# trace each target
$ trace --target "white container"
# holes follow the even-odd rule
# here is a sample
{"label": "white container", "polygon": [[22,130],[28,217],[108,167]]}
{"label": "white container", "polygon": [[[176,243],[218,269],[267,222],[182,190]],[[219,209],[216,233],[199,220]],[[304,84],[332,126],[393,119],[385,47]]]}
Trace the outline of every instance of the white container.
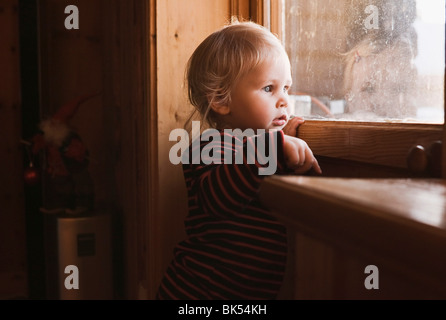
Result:
{"label": "white container", "polygon": [[290,103],[289,110],[290,114],[297,116],[307,116],[311,114],[311,96],[307,95],[290,95],[289,97]]}
{"label": "white container", "polygon": [[[45,242],[47,285],[47,298],[53,300],[113,300],[112,252],[111,243],[111,217],[106,214],[98,214],[86,216],[53,215],[47,214],[45,218]],[[78,288],[67,287],[66,280],[76,275],[78,280]],[[77,274],[71,272],[67,273],[66,267],[77,267]]]}

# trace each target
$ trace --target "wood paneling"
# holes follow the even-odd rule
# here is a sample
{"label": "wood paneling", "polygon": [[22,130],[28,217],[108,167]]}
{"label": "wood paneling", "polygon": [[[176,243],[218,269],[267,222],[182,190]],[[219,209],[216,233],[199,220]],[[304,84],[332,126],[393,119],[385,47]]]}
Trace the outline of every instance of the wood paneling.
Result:
{"label": "wood paneling", "polygon": [[[443,135],[442,144],[443,148],[442,159],[443,166],[442,167],[442,175],[443,179],[446,179],[446,73],[445,75],[445,85],[444,94],[445,100],[444,98],[445,104],[445,111],[444,113],[445,117],[443,127]],[[445,59],[446,61],[446,56]]]}
{"label": "wood paneling", "polygon": [[117,254],[114,267],[121,268],[122,276],[118,288],[122,286],[123,297],[127,299],[147,299],[151,279],[151,265],[158,263],[157,255],[149,249],[149,238],[153,236],[150,231],[157,228],[149,221],[156,209],[158,187],[156,176],[157,171],[156,120],[156,97],[153,93],[151,82],[156,75],[153,69],[152,25],[154,21],[151,16],[153,1],[135,0],[130,1],[116,0],[103,0],[102,5],[106,19],[104,26],[104,70],[103,74],[104,94],[104,103],[108,109],[103,115],[103,121],[108,135],[108,151],[113,167],[110,171],[116,190],[112,195],[116,197],[110,200],[116,207],[118,222],[116,232],[122,232],[122,241],[114,249]]}
{"label": "wood paneling", "polygon": [[[79,96],[90,93],[100,92],[103,88],[102,84],[103,62],[103,39],[102,35],[103,27],[103,9],[100,1],[79,0],[75,1],[63,0],[45,0],[39,2],[40,10],[40,15],[41,83],[41,116],[43,120],[50,117],[64,104]],[[111,164],[106,151],[107,143],[103,142],[108,139],[103,120],[103,114],[107,111],[104,107],[101,94],[83,103],[69,123],[79,133],[90,153],[90,162],[89,169],[94,181],[96,202],[102,205],[109,202],[110,184],[108,178]],[[77,5],[79,12],[79,29],[66,29],[64,23],[65,19],[68,15],[63,12],[68,5]]]}
{"label": "wood paneling", "polygon": [[[106,48],[107,36],[117,29],[122,32],[121,25],[116,24],[110,11],[111,1],[67,0],[43,0],[38,2],[39,8],[40,89],[41,101],[41,108],[40,112],[42,120],[50,117],[64,104],[81,95],[96,92],[100,94],[82,104],[69,123],[81,137],[89,151],[90,161],[88,170],[93,178],[96,210],[112,215],[113,221],[113,256],[115,264],[111,267],[115,275],[121,276],[123,261],[123,253],[121,237],[129,220],[122,217],[123,212],[130,212],[130,216],[139,212],[133,207],[128,207],[129,199],[139,198],[137,192],[142,179],[136,180],[137,170],[134,165],[137,137],[146,137],[132,131],[141,130],[135,123],[135,116],[145,117],[139,113],[132,113],[131,105],[140,104],[141,94],[136,94],[144,89],[134,84],[130,70],[126,74],[119,68],[113,68],[113,63],[131,63],[133,68],[142,69],[140,61],[128,56],[122,58],[121,52],[140,52],[140,47],[126,51],[121,47]],[[64,22],[67,16],[64,9],[69,5],[77,5],[79,12],[79,29],[66,29]],[[121,14],[126,16],[127,25],[133,22],[132,12],[123,10]],[[122,34],[122,39],[133,40],[134,33]],[[124,296],[120,288],[115,293],[118,298]],[[123,88],[118,84],[126,81],[130,86]],[[114,41],[120,40],[118,31],[116,31]],[[132,96],[128,100],[124,100],[121,95]],[[125,259],[134,265],[136,260]],[[129,248],[138,248],[134,242]],[[146,242],[140,240],[141,246]],[[128,281],[133,284],[138,281]],[[131,234],[136,234],[133,229]]]}
{"label": "wood paneling", "polygon": [[[193,51],[205,37],[225,24],[230,20],[231,6],[231,1],[185,0],[178,0],[172,1],[159,0],[156,7],[157,71],[158,152],[158,164],[159,184],[157,192],[159,201],[156,217],[152,221],[156,227],[152,229],[157,234],[151,235],[153,242],[150,248],[157,251],[161,262],[154,271],[156,280],[160,281],[167,265],[172,258],[174,245],[185,236],[183,221],[187,213],[187,205],[186,190],[181,165],[172,165],[169,159],[169,151],[175,142],[169,141],[169,134],[173,129],[182,128],[193,107],[188,103],[183,81],[186,63]],[[158,281],[149,288],[151,298],[157,289]]]}
{"label": "wood paneling", "polygon": [[270,27],[271,32],[275,34],[278,38],[282,40],[283,38],[283,31],[284,21],[282,21],[282,17],[284,13],[283,2],[280,0],[272,0],[270,6],[271,4],[271,19],[270,17],[271,23],[271,29]]}
{"label": "wood paneling", "polygon": [[1,156],[0,177],[0,280],[0,299],[26,298],[28,294],[26,258],[25,212],[24,201],[23,159],[21,140],[21,109],[19,29],[18,0],[0,0],[0,28],[1,32],[0,61],[0,77],[1,81],[0,90],[0,118],[2,122],[0,129],[0,152]]}
{"label": "wood paneling", "polygon": [[238,19],[243,20],[249,19],[250,13],[250,6],[248,1],[244,0],[231,0],[230,3],[230,12],[231,16],[237,17]]}

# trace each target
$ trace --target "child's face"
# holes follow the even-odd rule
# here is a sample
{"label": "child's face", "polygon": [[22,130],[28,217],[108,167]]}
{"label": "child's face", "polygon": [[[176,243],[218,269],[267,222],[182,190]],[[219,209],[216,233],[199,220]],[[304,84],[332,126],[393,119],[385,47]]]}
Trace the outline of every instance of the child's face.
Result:
{"label": "child's face", "polygon": [[237,82],[231,94],[231,102],[229,105],[229,114],[226,115],[225,122],[233,129],[238,128],[242,130],[249,129],[271,129],[280,130],[285,126],[289,119],[287,108],[288,102],[288,90],[292,83],[290,64],[289,59],[284,51],[279,54],[272,54],[260,64],[248,73]]}

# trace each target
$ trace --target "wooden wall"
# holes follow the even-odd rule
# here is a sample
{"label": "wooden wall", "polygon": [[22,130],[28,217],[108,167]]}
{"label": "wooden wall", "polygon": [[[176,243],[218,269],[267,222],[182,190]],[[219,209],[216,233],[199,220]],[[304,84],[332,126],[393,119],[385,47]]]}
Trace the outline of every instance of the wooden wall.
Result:
{"label": "wooden wall", "polygon": [[20,143],[21,137],[21,106],[20,73],[19,22],[18,0],[0,0],[0,28],[1,32],[0,39],[2,44],[0,48],[0,117],[1,121],[0,132],[0,153],[1,157],[0,176],[0,288],[0,299],[23,298],[27,296],[28,292],[27,279],[24,194],[23,165],[23,147]]}
{"label": "wooden wall", "polygon": [[106,124],[114,167],[112,171],[116,182],[116,210],[118,214],[117,228],[122,232],[122,240],[114,249],[122,258],[122,280],[120,285],[123,297],[127,299],[148,299],[148,288],[152,278],[152,265],[157,265],[159,253],[164,246],[159,243],[155,244],[156,252],[152,252],[151,239],[157,227],[152,221],[157,211],[158,194],[157,175],[158,170],[157,157],[157,129],[156,96],[154,92],[156,73],[154,65],[156,41],[153,31],[154,19],[151,14],[154,9],[154,1],[135,0],[129,1],[116,0],[110,1],[104,0],[102,7],[107,20],[104,25],[104,71],[103,75],[104,93],[104,103],[111,112],[104,113],[104,120]]}
{"label": "wooden wall", "polygon": [[[40,81],[40,98],[41,102],[40,113],[42,120],[50,117],[62,106],[73,99],[86,94],[97,93],[98,95],[81,104],[79,108],[69,123],[80,136],[89,151],[90,164],[88,168],[93,180],[95,197],[95,212],[105,212],[113,217],[111,244],[112,248],[114,265],[108,267],[114,271],[115,291],[115,296],[119,298],[124,295],[122,287],[122,273],[123,265],[121,200],[118,196],[118,178],[116,169],[120,162],[120,158],[116,151],[120,149],[122,141],[116,139],[121,131],[116,119],[120,114],[115,104],[111,104],[106,98],[114,94],[104,86],[104,79],[107,74],[107,55],[105,49],[105,31],[109,26],[109,20],[106,15],[106,5],[101,1],[75,0],[43,0],[38,2],[39,7]],[[67,29],[64,22],[68,15],[64,9],[69,5],[77,6],[79,13],[79,29]]]}
{"label": "wooden wall", "polygon": [[[108,1],[65,1],[47,0],[42,2],[42,87],[43,115],[50,115],[66,100],[76,95],[100,89],[103,95],[83,104],[72,121],[90,149],[92,159],[91,172],[94,178],[98,204],[108,208],[116,214],[115,249],[117,256],[116,267],[123,277],[118,279],[118,295],[131,299],[153,298],[165,269],[171,258],[173,246],[184,237],[183,220],[187,212],[185,187],[181,167],[172,165],[168,157],[170,147],[175,143],[168,140],[171,130],[182,127],[190,110],[183,87],[183,77],[185,64],[193,50],[203,38],[229,20],[233,1],[178,0],[174,1],[116,0]],[[65,30],[63,20],[66,16],[63,11],[67,4],[77,4],[80,14],[80,30]],[[240,11],[246,10],[246,6],[238,5]]]}
{"label": "wooden wall", "polygon": [[229,19],[230,1],[155,1],[135,0],[131,1],[107,0],[102,4],[104,20],[104,67],[103,72],[104,104],[109,112],[104,112],[104,124],[110,134],[108,140],[112,154],[116,187],[116,208],[122,224],[123,290],[124,296],[129,299],[153,299],[166,267],[172,257],[174,245],[184,237],[183,220],[187,212],[185,186],[181,168],[171,164],[168,156],[170,148],[174,143],[169,141],[170,130],[182,127],[191,107],[187,102],[182,82],[186,62],[193,49],[206,35],[222,25]]}
{"label": "wooden wall", "polygon": [[[103,57],[103,9],[100,1],[78,0],[74,1],[64,0],[45,0],[39,2],[40,17],[41,83],[41,119],[49,118],[64,104],[81,95],[102,91]],[[90,153],[90,171],[95,184],[96,203],[100,204],[107,203],[109,199],[110,185],[108,177],[110,173],[111,164],[104,141],[108,139],[108,134],[104,129],[103,115],[106,111],[102,101],[102,96],[98,95],[82,104],[70,122],[74,129],[79,133]],[[79,10],[79,29],[66,29],[64,23],[67,16],[64,12],[67,5],[76,5]]]}
{"label": "wooden wall", "polygon": [[[164,245],[160,263],[155,271],[155,279],[159,281],[165,268],[172,257],[173,246],[184,237],[184,229],[183,220],[187,212],[186,190],[181,166],[171,164],[168,157],[170,148],[176,142],[169,142],[169,135],[171,130],[183,127],[191,108],[187,101],[183,83],[186,62],[198,44],[209,34],[222,26],[230,19],[230,1],[222,0],[215,1],[201,0],[158,0],[157,5],[156,24],[158,77],[157,84],[158,137],[159,185],[159,208],[157,222],[158,241]],[[157,285],[149,287],[150,297],[157,288]]]}

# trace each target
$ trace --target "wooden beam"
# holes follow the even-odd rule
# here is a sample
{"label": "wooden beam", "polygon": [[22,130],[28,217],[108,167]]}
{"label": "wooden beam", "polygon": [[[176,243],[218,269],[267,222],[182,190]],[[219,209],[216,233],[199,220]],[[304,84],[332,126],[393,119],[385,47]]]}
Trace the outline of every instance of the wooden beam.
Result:
{"label": "wooden beam", "polygon": [[264,0],[251,0],[250,3],[250,16],[252,21],[262,25],[264,25]]}
{"label": "wooden beam", "polygon": [[284,22],[282,18],[284,9],[281,0],[270,0],[271,11],[270,14],[270,29],[272,33],[276,34],[279,39],[283,41],[283,24]]}
{"label": "wooden beam", "polygon": [[239,20],[241,21],[250,20],[250,5],[249,0],[231,0],[230,3],[230,13],[231,17],[235,17]]}

